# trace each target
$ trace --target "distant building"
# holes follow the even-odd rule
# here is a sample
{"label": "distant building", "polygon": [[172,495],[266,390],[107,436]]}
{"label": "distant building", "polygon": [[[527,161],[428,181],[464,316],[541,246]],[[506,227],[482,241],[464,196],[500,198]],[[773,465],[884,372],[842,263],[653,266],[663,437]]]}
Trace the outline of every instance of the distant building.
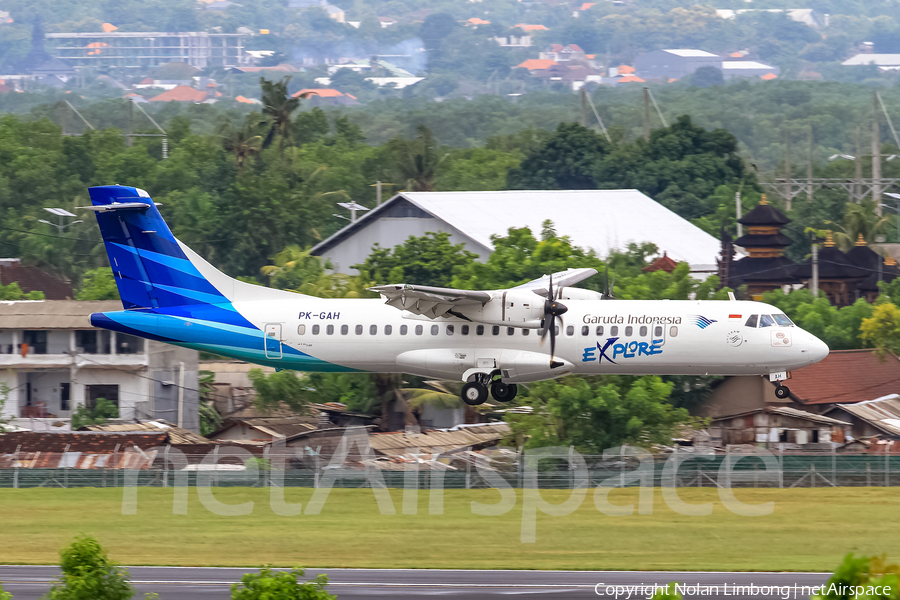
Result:
{"label": "distant building", "polygon": [[853,404],[838,404],[826,411],[825,415],[851,422],[852,437],[856,439],[870,438],[877,437],[883,439],[895,441],[900,440],[900,395],[895,393],[885,396]]}
{"label": "distant building", "polygon": [[359,104],[356,97],[352,95],[343,93],[333,88],[307,88],[294,93],[292,97],[299,97],[305,94],[309,94],[307,99],[312,105],[329,106],[353,106]]}
{"label": "distant building", "polygon": [[216,91],[214,87],[208,87],[206,91],[200,90],[187,86],[182,85],[166,91],[156,96],[149,98],[148,102],[166,102],[171,101],[195,103],[214,103],[222,94]]}
{"label": "distant building", "polygon": [[[814,9],[808,8],[803,9],[717,9],[716,15],[723,19],[732,20],[738,15],[757,12],[784,13],[792,20],[806,25],[815,29],[819,29],[821,25],[819,17],[816,14]],[[826,19],[825,26],[827,26],[827,14]]]}
{"label": "distant building", "polygon": [[636,57],[634,63],[636,74],[644,80],[659,79],[666,81],[670,79],[680,79],[695,72],[699,68],[709,66],[722,69],[722,60],[718,55],[697,49],[665,49],[647,53]]}
{"label": "distant building", "polygon": [[538,55],[540,59],[548,59],[559,63],[571,61],[579,61],[584,62],[588,60],[584,51],[578,45],[574,44],[565,45],[559,44],[552,44]]}
{"label": "distant building", "polygon": [[42,291],[46,300],[68,300],[74,298],[74,292],[71,283],[48,273],[36,267],[22,265],[20,258],[0,258],[0,284],[5,286],[16,282],[23,292]]}
{"label": "distant building", "polygon": [[120,301],[81,302],[77,301],[24,301],[0,303],[0,379],[11,389],[5,410],[7,414],[17,419],[14,423],[23,428],[48,430],[67,429],[72,412],[82,405],[92,406],[99,397],[118,405],[121,419],[165,419],[192,431],[198,431],[198,352],[117,332],[97,329],[90,325],[90,313],[123,309]]}
{"label": "distant building", "polygon": [[758,61],[738,60],[726,60],[722,62],[721,70],[725,79],[730,79],[736,77],[763,77],[769,75],[774,75],[776,76],[780,74],[780,68],[776,66],[772,66]]}
{"label": "distant building", "polygon": [[652,242],[674,260],[688,262],[693,272],[706,273],[714,272],[719,243],[715,238],[637,190],[560,190],[552,191],[438,192],[401,192],[314,247],[313,254],[329,258],[338,272],[351,273],[353,265],[364,262],[376,243],[385,248],[391,248],[406,241],[409,236],[421,236],[429,232],[448,232],[453,243],[464,243],[467,249],[486,261],[493,250],[492,235],[506,236],[510,227],[528,227],[539,236],[544,220],[551,219],[558,234],[569,236],[575,245],[592,249],[602,257],[617,249],[625,249],[629,243]]}
{"label": "distant building", "polygon": [[860,53],[844,61],[841,65],[848,66],[874,65],[883,71],[887,71],[900,69],[900,54],[888,54]]}

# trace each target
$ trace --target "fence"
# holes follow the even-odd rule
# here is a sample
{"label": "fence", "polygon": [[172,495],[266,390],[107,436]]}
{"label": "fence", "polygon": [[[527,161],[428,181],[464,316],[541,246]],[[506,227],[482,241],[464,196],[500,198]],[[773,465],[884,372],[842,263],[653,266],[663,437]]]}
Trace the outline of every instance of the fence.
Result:
{"label": "fence", "polygon": [[[479,489],[502,486],[547,488],[652,486],[675,487],[765,487],[900,486],[900,454],[785,453],[778,451],[768,455],[729,453],[703,456],[678,451],[664,456],[581,456],[573,451],[566,455],[544,456],[527,470],[528,453],[513,450],[489,456],[469,451],[443,456],[447,461],[410,459],[390,460],[369,458],[338,472],[317,456],[283,462],[285,469],[272,469],[266,454],[246,462],[216,450],[186,456],[185,464],[173,465],[163,448],[145,452],[143,464],[111,455],[108,460],[83,461],[69,453],[43,453],[38,461],[17,460],[15,455],[0,456],[0,488],[70,487],[117,487],[128,485],[159,487],[209,485],[218,487],[252,486],[318,487],[325,480],[333,487],[371,487],[373,479],[364,477],[367,467],[379,484],[389,488]],[[574,456],[583,461],[583,469],[573,468]]]}

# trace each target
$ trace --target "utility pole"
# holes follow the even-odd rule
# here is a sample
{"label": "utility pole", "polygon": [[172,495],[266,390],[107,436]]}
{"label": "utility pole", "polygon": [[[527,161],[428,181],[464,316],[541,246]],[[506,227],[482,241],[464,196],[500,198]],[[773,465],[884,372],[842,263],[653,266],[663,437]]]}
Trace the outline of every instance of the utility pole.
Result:
{"label": "utility pole", "polygon": [[818,295],[819,280],[818,263],[818,245],[814,242],[812,245],[812,294],[816,298]]}
{"label": "utility pole", "polygon": [[787,210],[791,210],[792,204],[791,194],[792,192],[791,180],[792,176],[791,161],[791,141],[789,129],[785,128],[785,183],[786,191],[785,195],[786,201],[786,206]]}
{"label": "utility pole", "polygon": [[876,214],[882,215],[881,200],[881,171],[880,148],[880,136],[878,116],[878,101],[877,92],[873,92],[873,106],[874,110],[873,115],[872,144],[872,176],[873,180],[872,193],[872,198],[876,206]]}
{"label": "utility pole", "polygon": [[649,98],[649,89],[646,87],[643,88],[644,100],[644,138],[647,143],[650,139],[650,121]]}
{"label": "utility pole", "polygon": [[738,238],[743,236],[742,228],[742,224],[739,222],[742,217],[741,192],[739,188],[735,195],[736,210],[737,228],[737,232]]}
{"label": "utility pole", "polygon": [[586,92],[583,86],[580,91],[581,97],[581,127],[587,127],[586,101]]}
{"label": "utility pole", "polygon": [[382,182],[377,180],[376,185],[376,205],[380,207],[382,200]]}
{"label": "utility pole", "polygon": [[812,124],[810,124],[808,134],[808,150],[809,154],[808,157],[807,180],[807,198],[808,202],[812,202],[813,196],[813,129]]}
{"label": "utility pole", "polygon": [[134,128],[133,109],[134,103],[129,99],[127,103],[128,108],[127,113],[128,125],[128,133],[126,136],[126,147],[133,147],[133,138],[132,134],[134,133]]}
{"label": "utility pole", "polygon": [[856,148],[855,175],[854,200],[857,204],[861,202],[862,190],[862,156],[861,133],[861,127],[858,125],[856,129]]}

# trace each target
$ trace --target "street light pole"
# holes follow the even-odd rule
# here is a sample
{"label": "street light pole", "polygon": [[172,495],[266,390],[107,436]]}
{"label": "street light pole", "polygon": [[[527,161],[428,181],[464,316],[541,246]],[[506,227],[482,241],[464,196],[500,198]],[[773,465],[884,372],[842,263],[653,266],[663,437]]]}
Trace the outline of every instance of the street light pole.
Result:
{"label": "street light pole", "polygon": [[38,222],[50,225],[56,228],[61,233],[67,228],[72,225],[83,222],[82,220],[76,220],[68,223],[64,223],[64,218],[74,218],[76,215],[62,208],[48,208],[46,207],[43,209],[57,216],[59,220],[58,224],[42,219],[38,221]]}

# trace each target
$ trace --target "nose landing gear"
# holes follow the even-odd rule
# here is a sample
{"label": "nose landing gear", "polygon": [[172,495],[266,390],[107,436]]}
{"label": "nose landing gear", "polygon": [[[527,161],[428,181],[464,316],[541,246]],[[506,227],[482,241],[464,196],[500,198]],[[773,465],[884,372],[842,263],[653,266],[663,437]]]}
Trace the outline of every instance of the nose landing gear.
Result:
{"label": "nose landing gear", "polygon": [[777,398],[782,399],[788,398],[790,394],[790,389],[786,386],[778,384],[775,389],[775,394]]}

